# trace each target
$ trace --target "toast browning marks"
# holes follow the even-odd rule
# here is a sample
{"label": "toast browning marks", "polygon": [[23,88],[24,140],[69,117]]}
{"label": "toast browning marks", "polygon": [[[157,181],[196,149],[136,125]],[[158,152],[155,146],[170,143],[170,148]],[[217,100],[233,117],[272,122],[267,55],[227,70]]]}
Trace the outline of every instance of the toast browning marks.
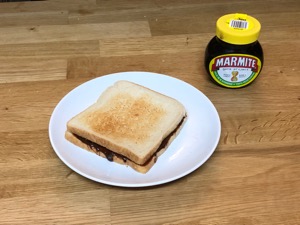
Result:
{"label": "toast browning marks", "polygon": [[126,157],[135,163],[142,165],[154,154],[164,138],[168,136],[178,125],[185,115],[185,108],[176,100],[136,84],[126,81],[118,81],[102,93],[97,102],[84,111],[73,118],[68,122],[67,127],[68,131],[89,140]]}
{"label": "toast browning marks", "polygon": [[150,135],[149,130],[159,126],[159,123],[162,123],[161,119],[165,117],[166,111],[164,108],[159,107],[151,102],[151,96],[144,94],[137,98],[128,93],[121,93],[111,97],[105,106],[105,110],[99,110],[95,112],[87,119],[87,123],[89,123],[92,130],[103,135],[108,136],[113,135],[114,140],[120,141],[124,140],[128,143],[131,142],[137,144],[145,144]]}

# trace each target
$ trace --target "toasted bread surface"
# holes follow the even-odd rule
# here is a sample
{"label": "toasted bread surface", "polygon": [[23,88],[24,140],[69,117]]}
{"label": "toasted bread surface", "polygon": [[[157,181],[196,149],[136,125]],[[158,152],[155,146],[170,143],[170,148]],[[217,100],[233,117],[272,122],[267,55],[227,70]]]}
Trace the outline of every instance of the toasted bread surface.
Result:
{"label": "toasted bread surface", "polygon": [[186,113],[183,105],[174,99],[134,83],[127,81],[118,81],[112,86],[108,88],[102,93],[97,102],[89,107],[85,110],[74,117],[67,123],[67,130],[70,132],[92,141],[113,151],[126,157],[137,164],[143,165],[155,152],[164,138],[170,134],[178,125]]}

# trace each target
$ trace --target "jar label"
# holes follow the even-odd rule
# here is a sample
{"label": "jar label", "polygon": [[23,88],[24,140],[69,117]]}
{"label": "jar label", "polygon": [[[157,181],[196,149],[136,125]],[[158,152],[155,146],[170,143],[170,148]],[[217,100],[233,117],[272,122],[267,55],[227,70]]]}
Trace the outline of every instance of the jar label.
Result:
{"label": "jar label", "polygon": [[260,59],[254,56],[245,54],[224,54],[226,55],[221,55],[214,58],[210,61],[209,68],[210,73],[214,80],[221,85],[226,87],[233,88],[237,88],[242,87],[249,84],[256,78],[259,73],[261,69],[261,63]]}

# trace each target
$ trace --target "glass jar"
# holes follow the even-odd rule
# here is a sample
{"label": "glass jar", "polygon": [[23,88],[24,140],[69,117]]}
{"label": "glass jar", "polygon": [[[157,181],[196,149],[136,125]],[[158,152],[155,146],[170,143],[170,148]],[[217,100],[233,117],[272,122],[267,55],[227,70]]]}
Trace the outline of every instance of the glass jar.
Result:
{"label": "glass jar", "polygon": [[244,87],[250,84],[255,80],[262,70],[264,57],[263,56],[263,51],[258,39],[260,32],[261,26],[258,20],[248,15],[237,13],[235,14],[230,14],[222,16],[217,20],[216,29],[216,36],[212,38],[207,47],[205,53],[205,66],[208,73],[214,82],[222,87],[233,88],[239,88]]}

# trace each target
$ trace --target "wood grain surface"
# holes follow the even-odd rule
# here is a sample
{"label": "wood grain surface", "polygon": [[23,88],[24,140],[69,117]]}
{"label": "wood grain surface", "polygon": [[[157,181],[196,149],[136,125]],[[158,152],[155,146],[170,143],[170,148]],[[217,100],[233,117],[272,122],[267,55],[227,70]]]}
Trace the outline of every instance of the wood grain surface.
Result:
{"label": "wood grain surface", "polygon": [[[49,0],[41,1],[0,2],[0,208],[0,225],[37,224],[108,224],[221,225],[300,225],[300,219],[300,50],[300,0],[231,1],[183,0],[109,0]],[[203,92],[214,104],[220,115],[222,127],[220,142],[213,156],[201,167],[186,177],[164,185],[144,188],[123,188],[110,186],[89,180],[70,170],[56,155],[50,143],[48,133],[49,120],[55,106],[72,89],[90,79],[112,73],[124,71],[145,71],[166,74],[187,82]],[[210,81],[203,65],[205,46],[215,34],[215,22],[222,15],[235,12],[245,12],[255,17],[263,24],[259,40],[264,49],[265,61],[263,70],[255,82],[246,88],[235,90],[218,87]]]}

